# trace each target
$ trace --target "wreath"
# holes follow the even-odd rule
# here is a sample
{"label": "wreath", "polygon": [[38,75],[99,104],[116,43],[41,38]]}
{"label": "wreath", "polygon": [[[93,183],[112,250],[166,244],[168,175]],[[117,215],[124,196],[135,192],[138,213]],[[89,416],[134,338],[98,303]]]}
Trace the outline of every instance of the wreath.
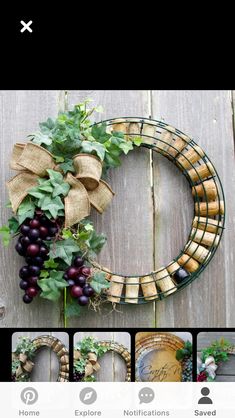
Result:
{"label": "wreath", "polygon": [[96,381],[95,373],[100,370],[100,365],[98,362],[99,358],[107,352],[110,351],[116,352],[118,354],[123,358],[126,364],[126,381],[131,382],[131,356],[128,350],[122,345],[112,341],[97,341],[92,337],[84,337],[81,341],[77,343],[74,349],[74,369],[73,373],[74,381],[81,382],[92,382]]}
{"label": "wreath", "polygon": [[[135,374],[137,382],[146,381],[169,381],[169,375],[175,376],[182,382],[192,382],[192,345],[190,341],[185,342],[178,337],[172,334],[162,333],[158,333],[143,338],[136,342],[135,356],[136,358],[136,370]],[[157,369],[155,369],[153,358],[149,361],[145,361],[146,355],[155,351],[158,357],[160,350],[163,354],[163,358],[157,362]],[[164,355],[165,352],[174,353],[169,357]],[[171,360],[175,358],[175,362]]]}
{"label": "wreath", "polygon": [[235,345],[232,345],[230,342],[223,338],[219,340],[214,342],[208,347],[202,350],[201,357],[197,359],[197,381],[202,382],[206,381],[209,382],[213,382],[216,377],[216,371],[221,364],[229,360],[229,355],[235,355]]}
{"label": "wreath", "polygon": [[56,355],[58,359],[60,368],[58,377],[57,382],[65,382],[69,381],[69,354],[67,349],[63,343],[55,337],[51,336],[40,336],[32,340],[28,337],[19,337],[19,340],[15,350],[12,354],[12,380],[18,382],[29,382],[30,380],[31,373],[35,364],[35,358],[39,350],[44,347],[49,347]]}
{"label": "wreath", "polygon": [[[10,164],[11,168],[19,173],[8,182],[10,206],[14,214],[0,230],[4,245],[8,245],[12,236],[18,236],[16,251],[25,258],[26,263],[20,270],[20,287],[24,292],[23,301],[28,304],[37,296],[54,301],[59,299],[62,291],[65,291],[65,316],[79,315],[83,306],[90,304],[96,310],[104,299],[114,304],[119,303],[136,304],[159,300],[183,288],[200,274],[212,258],[219,244],[224,226],[224,196],[220,180],[214,166],[201,148],[191,139],[180,131],[162,122],[137,118],[113,119],[92,124],[89,118],[91,114],[99,109],[87,109],[87,102],[75,106],[73,110],[59,114],[56,120],[49,119],[40,125],[40,130],[28,136],[29,142],[15,144]],[[112,272],[96,263],[94,259],[106,242],[105,234],[97,234],[89,217],[91,205],[101,214],[112,201],[114,193],[104,179],[107,170],[121,165],[120,154],[125,154],[141,145],[162,154],[176,164],[188,180],[191,187],[195,205],[195,213],[188,241],[178,256],[166,266],[141,276],[126,276]]]}

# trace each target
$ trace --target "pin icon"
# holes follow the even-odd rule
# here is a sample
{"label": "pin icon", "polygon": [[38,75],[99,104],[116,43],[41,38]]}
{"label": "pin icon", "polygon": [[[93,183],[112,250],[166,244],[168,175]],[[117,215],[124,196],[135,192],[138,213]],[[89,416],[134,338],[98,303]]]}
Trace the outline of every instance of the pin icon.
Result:
{"label": "pin icon", "polygon": [[20,394],[22,402],[26,404],[27,405],[32,405],[36,403],[38,399],[38,393],[34,388],[30,387],[26,387],[26,388],[22,390],[21,395]]}

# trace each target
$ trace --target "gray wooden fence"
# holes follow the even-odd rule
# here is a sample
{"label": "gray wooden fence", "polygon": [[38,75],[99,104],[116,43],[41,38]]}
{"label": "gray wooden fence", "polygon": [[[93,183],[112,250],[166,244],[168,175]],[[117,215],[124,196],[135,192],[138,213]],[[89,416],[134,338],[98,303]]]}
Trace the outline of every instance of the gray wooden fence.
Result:
{"label": "gray wooden fence", "polygon": [[[34,362],[35,364],[31,374],[31,378],[30,378],[32,382],[56,382],[58,377],[59,371],[59,364],[58,359],[55,353],[47,347],[43,347],[37,354]],[[41,335],[49,335],[53,336],[58,339],[69,349],[69,335],[64,332],[47,332],[49,331],[41,332],[29,332],[17,332],[13,334],[12,339],[12,351],[14,351],[16,347],[18,340],[20,336],[28,337],[32,340]]]}
{"label": "gray wooden fence", "polygon": [[[121,356],[111,351],[106,353],[98,359],[98,361],[101,367],[99,371],[95,374],[97,382],[124,382],[126,377],[126,366],[125,362]],[[127,348],[130,353],[131,347],[130,334],[126,332],[79,332],[74,335],[74,345],[85,337],[90,336],[94,337],[98,341],[102,341],[107,340],[115,342],[121,344]]]}
{"label": "gray wooden fence", "polygon": [[[215,340],[219,340],[223,338],[229,341],[233,345],[235,345],[235,333],[229,332],[202,332],[198,334],[197,341],[197,349],[199,358],[202,350],[203,349],[211,345]],[[235,382],[235,355],[228,355],[228,361],[220,364],[216,372],[216,376],[215,381],[218,382]]]}
{"label": "gray wooden fence", "polygon": [[[0,91],[1,195],[1,224],[5,223],[10,211],[4,206],[8,199],[4,183],[11,175],[8,165],[12,147],[15,142],[25,141],[28,134],[37,129],[39,122],[56,115],[58,110],[77,103],[88,97],[92,98],[95,104],[102,104],[105,110],[103,118],[126,116],[143,116],[163,120],[190,135],[207,153],[215,165],[222,180],[226,194],[227,214],[226,230],[220,246],[213,260],[201,277],[181,292],[169,297],[165,301],[139,306],[121,306],[116,313],[104,311],[100,314],[89,311],[79,319],[71,319],[67,326],[112,327],[176,327],[233,326],[235,322],[235,311],[233,307],[235,296],[234,266],[235,262],[234,246],[235,222],[234,216],[235,200],[235,180],[233,110],[232,93],[228,91],[125,91]],[[150,150],[141,148],[131,153],[124,159],[121,167],[109,172],[109,181],[116,194],[112,204],[103,215],[91,214],[97,230],[107,234],[108,242],[99,259],[105,265],[113,270],[129,274],[146,273],[171,261],[179,252],[186,242],[193,214],[193,203],[190,190],[184,177],[179,173],[174,165],[160,155],[153,155],[153,171],[150,166]],[[39,298],[28,306],[21,302],[22,295],[18,287],[18,271],[22,261],[14,251],[13,243],[8,249],[1,250],[0,293],[0,325],[6,327],[16,327],[63,326],[62,303],[52,304]],[[151,179],[154,186],[151,190]]]}

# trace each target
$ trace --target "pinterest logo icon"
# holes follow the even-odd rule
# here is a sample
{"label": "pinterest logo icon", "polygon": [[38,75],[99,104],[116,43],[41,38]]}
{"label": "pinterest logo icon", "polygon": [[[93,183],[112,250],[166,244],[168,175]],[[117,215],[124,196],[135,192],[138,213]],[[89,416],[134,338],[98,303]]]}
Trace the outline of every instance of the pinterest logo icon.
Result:
{"label": "pinterest logo icon", "polygon": [[22,390],[21,395],[20,394],[22,402],[26,404],[27,405],[32,405],[36,403],[38,399],[38,393],[34,388],[30,387],[26,387],[26,388]]}

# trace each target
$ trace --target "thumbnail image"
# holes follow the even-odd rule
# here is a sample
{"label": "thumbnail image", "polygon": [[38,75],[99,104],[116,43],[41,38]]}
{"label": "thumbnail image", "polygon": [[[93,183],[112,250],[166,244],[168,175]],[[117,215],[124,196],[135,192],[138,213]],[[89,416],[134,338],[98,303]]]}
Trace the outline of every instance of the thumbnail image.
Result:
{"label": "thumbnail image", "polygon": [[200,332],[197,337],[197,382],[235,382],[235,332]]}
{"label": "thumbnail image", "polygon": [[67,333],[63,332],[47,332],[17,332],[12,335],[12,381],[17,382],[65,382],[69,381],[69,337]]}
{"label": "thumbnail image", "polygon": [[136,334],[135,347],[135,380],[138,382],[188,382],[192,381],[192,335],[187,332],[178,332],[174,333],[164,332],[140,332]]}
{"label": "thumbnail image", "polygon": [[123,332],[77,332],[74,336],[74,350],[73,377],[76,382],[82,381],[83,382],[118,382],[131,381],[131,342],[129,333]]}

